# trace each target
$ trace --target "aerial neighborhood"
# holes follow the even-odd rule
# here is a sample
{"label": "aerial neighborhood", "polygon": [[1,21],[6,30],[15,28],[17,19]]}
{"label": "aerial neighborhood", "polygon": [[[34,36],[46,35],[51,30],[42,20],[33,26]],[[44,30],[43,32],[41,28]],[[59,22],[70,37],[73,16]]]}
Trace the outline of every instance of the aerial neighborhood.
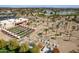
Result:
{"label": "aerial neighborhood", "polygon": [[78,53],[79,51],[79,9],[77,8],[72,8],[74,9],[70,8],[0,8],[0,53],[71,53],[75,52],[73,53]]}

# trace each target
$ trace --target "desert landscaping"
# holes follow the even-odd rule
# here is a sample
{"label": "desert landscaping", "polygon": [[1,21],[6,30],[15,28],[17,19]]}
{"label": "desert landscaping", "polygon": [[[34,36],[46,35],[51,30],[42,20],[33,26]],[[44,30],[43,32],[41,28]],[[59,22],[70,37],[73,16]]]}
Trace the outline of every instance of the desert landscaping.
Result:
{"label": "desert landscaping", "polygon": [[[1,24],[0,27],[0,39],[5,39],[3,40],[8,41],[14,39],[16,39],[20,42],[18,43],[22,43],[27,42],[29,44],[31,42],[35,44],[37,47],[39,44],[43,47],[40,48],[40,53],[47,53],[47,52],[50,49],[52,52],[54,48],[57,47],[59,49],[60,53],[78,53],[79,51],[79,15],[73,14],[73,15],[68,13],[68,16],[67,14],[65,15],[64,15],[60,13],[60,14],[59,16],[57,12],[57,15],[55,12],[53,16],[53,12],[50,13],[52,14],[48,15],[47,16],[46,11],[43,11],[45,10],[49,10],[47,9],[43,9],[43,10],[42,12],[40,9],[22,9],[22,10],[19,11],[21,12],[23,13],[21,14],[18,13],[20,12],[18,11],[16,15],[17,17],[19,16],[20,18],[16,18],[16,20],[18,20],[21,18],[22,19],[29,19],[27,20],[17,24],[14,23],[16,23],[15,20],[12,24],[14,24],[14,26],[12,26],[12,28],[5,28],[5,26],[1,27]],[[7,34],[2,30],[4,29],[9,32],[11,32],[13,35],[11,35]],[[18,10],[20,9],[12,9],[13,13],[14,12]],[[48,50],[43,50],[45,49],[43,48],[47,48]],[[24,13],[25,11],[29,13]],[[14,38],[13,34],[14,35],[16,35]],[[79,11],[78,9],[77,12]],[[52,11],[54,10],[50,10]],[[20,21],[22,21],[21,19]],[[16,37],[17,35],[17,39]],[[34,11],[36,12],[33,12]],[[20,17],[21,16],[23,17]],[[8,26],[9,27],[9,24]],[[10,26],[11,27],[11,25]]]}

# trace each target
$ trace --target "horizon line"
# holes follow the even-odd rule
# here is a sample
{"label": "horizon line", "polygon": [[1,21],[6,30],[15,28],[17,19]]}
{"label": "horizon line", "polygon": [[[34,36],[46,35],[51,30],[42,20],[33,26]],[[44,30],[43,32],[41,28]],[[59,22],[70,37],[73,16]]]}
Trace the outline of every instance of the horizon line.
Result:
{"label": "horizon line", "polygon": [[79,8],[79,5],[0,5],[0,8]]}

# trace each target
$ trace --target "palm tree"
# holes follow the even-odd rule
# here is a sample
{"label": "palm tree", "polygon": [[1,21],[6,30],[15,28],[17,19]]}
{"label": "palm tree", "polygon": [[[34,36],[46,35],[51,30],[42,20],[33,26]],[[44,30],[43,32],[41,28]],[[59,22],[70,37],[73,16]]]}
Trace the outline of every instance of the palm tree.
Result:
{"label": "palm tree", "polygon": [[75,26],[72,26],[72,29],[69,34],[69,42],[71,39],[72,33],[75,29]]}
{"label": "palm tree", "polygon": [[65,22],[64,27],[65,32],[67,32],[67,30],[68,22]]}
{"label": "palm tree", "polygon": [[[73,25],[72,27],[69,34],[69,42],[71,39],[72,33],[75,28],[74,27]],[[69,22],[70,22],[69,25],[70,26],[71,26],[70,23],[72,22],[72,18]]]}
{"label": "palm tree", "polygon": [[56,30],[55,33],[56,31],[55,38],[55,40],[57,36],[57,32],[59,28],[59,24],[60,24],[59,22],[56,26]]}

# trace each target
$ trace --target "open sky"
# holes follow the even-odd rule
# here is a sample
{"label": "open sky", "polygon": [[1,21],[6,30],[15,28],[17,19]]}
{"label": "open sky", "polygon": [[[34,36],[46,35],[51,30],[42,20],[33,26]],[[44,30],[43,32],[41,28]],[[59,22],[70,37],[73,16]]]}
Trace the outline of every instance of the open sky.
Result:
{"label": "open sky", "polygon": [[0,5],[0,8],[7,8],[5,7],[12,8],[79,8],[79,5]]}

